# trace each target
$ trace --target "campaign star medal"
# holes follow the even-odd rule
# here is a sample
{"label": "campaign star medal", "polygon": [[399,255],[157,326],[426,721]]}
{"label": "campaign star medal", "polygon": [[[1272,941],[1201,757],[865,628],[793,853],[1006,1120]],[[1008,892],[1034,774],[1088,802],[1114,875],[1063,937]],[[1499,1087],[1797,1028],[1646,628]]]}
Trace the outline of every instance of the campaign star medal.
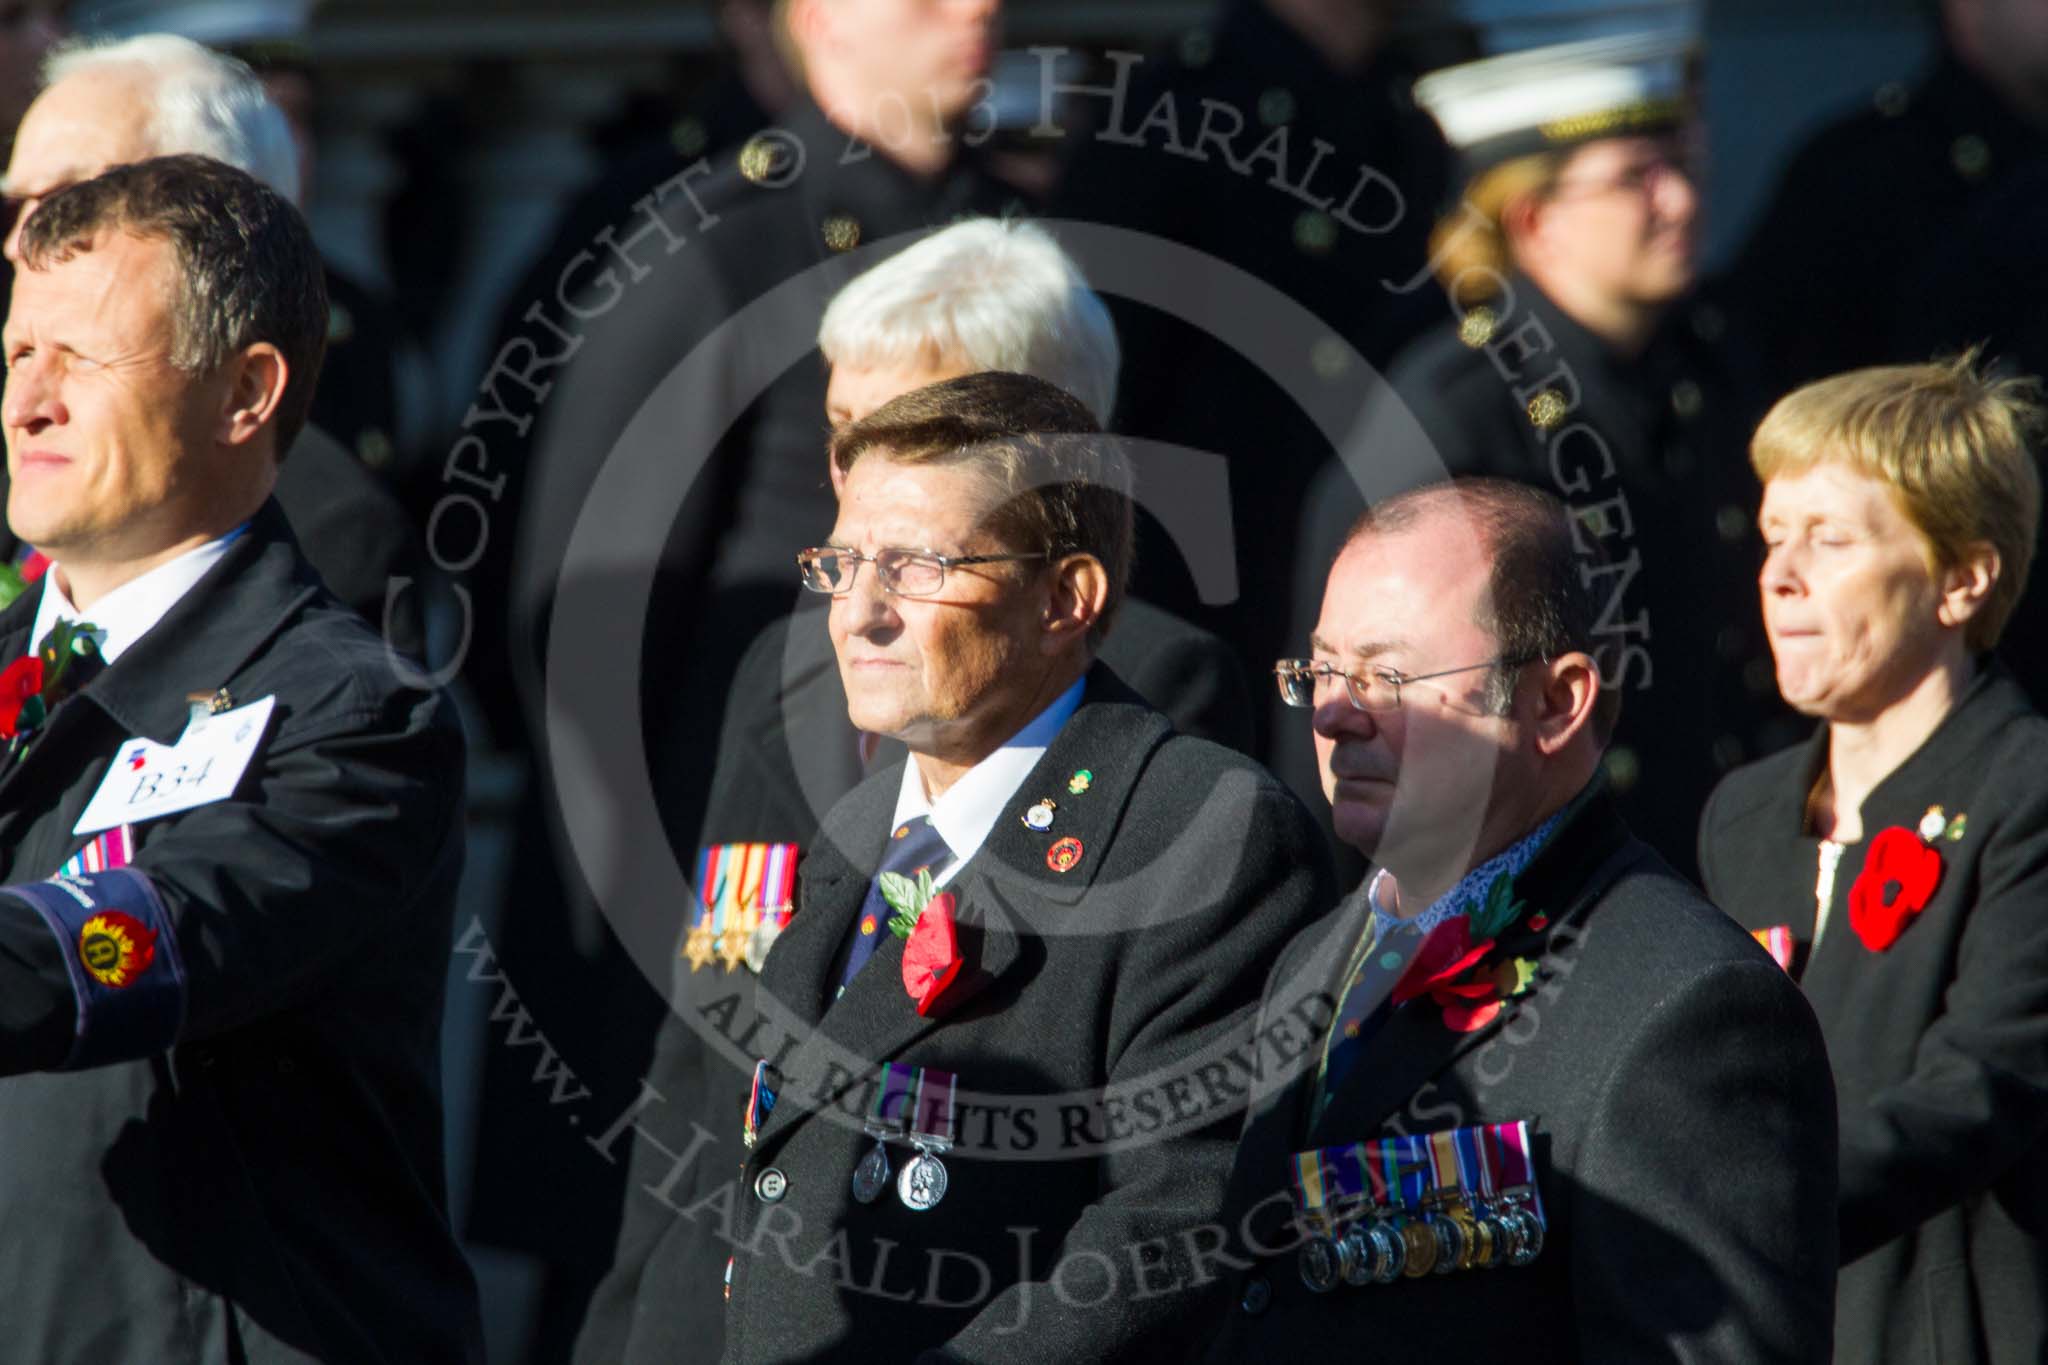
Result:
{"label": "campaign star medal", "polygon": [[918,1088],[910,1139],[918,1154],[900,1172],[897,1183],[899,1199],[912,1212],[927,1212],[943,1199],[949,1184],[948,1171],[937,1156],[951,1148],[957,1078],[951,1073],[925,1068],[918,1071]]}
{"label": "campaign star medal", "polygon": [[695,879],[698,895],[695,919],[685,939],[683,954],[691,963],[693,973],[718,959],[729,973],[743,962],[758,973],[774,940],[786,926],[792,913],[795,870],[800,847],[792,843],[753,842],[709,845],[700,850]]}
{"label": "campaign star medal", "polygon": [[748,944],[752,935],[752,926],[748,921],[748,912],[744,907],[732,918],[719,938],[719,955],[727,972],[734,970],[745,960]]}
{"label": "campaign star medal", "polygon": [[1042,832],[1050,828],[1054,822],[1057,805],[1050,797],[1042,798],[1026,810],[1022,818],[1022,823],[1031,830]]}
{"label": "campaign star medal", "polygon": [[690,963],[693,972],[700,970],[711,962],[714,956],[713,933],[708,915],[693,926],[686,937],[684,955]]}
{"label": "campaign star medal", "polygon": [[1059,840],[1049,848],[1046,857],[1047,865],[1052,871],[1063,874],[1071,870],[1080,862],[1085,850],[1080,839],[1069,836]]}
{"label": "campaign star medal", "polygon": [[1088,791],[1093,784],[1094,776],[1091,770],[1083,768],[1073,773],[1067,784],[1067,791],[1073,795],[1080,795]]}

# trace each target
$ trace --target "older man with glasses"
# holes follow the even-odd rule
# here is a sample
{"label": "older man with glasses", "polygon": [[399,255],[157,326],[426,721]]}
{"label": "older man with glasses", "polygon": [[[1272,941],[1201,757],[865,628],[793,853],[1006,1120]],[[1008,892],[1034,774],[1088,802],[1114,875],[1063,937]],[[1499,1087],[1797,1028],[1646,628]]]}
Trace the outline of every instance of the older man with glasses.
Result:
{"label": "older man with glasses", "polygon": [[1597,612],[1563,503],[1523,484],[1487,480],[1431,485],[1378,504],[1354,529],[1330,571],[1311,654],[1276,666],[1282,700],[1308,711],[1337,835],[1379,865],[1362,890],[1289,946],[1268,982],[1260,1030],[1311,1016],[1321,1021],[1294,1074],[1255,1103],[1240,1145],[1223,1222],[1236,1236],[1229,1310],[1211,1337],[1212,1360],[1287,1361],[1366,1341],[1378,1361],[1827,1360],[1830,1341],[1835,1172],[1833,1091],[1816,1020],[1772,959],[1628,830],[1599,766],[1621,699],[1602,685],[1591,647]]}
{"label": "older man with glasses", "polygon": [[1267,772],[1221,746],[1183,735],[1093,660],[1117,613],[1131,556],[1129,474],[1082,404],[1043,380],[991,371],[909,392],[834,433],[832,455],[844,479],[838,519],[826,543],[798,556],[806,586],[830,597],[828,627],[853,724],[907,745],[910,758],[875,775],[833,808],[797,872],[796,913],[760,972],[767,1027],[786,1035],[731,1122],[748,1146],[738,1184],[678,1212],[691,1220],[720,1205],[731,1247],[727,1361],[976,1359],[1037,1362],[1186,1357],[1197,1349],[1187,1293],[1216,1286],[1202,1243],[1180,1237],[1216,1217],[1238,1118],[1267,1059],[1246,1032],[1265,970],[1331,887],[1309,817]]}
{"label": "older man with glasses", "polygon": [[[766,628],[745,651],[727,694],[703,819],[668,786],[656,787],[674,847],[692,849],[696,899],[684,916],[672,990],[632,1115],[633,1135],[602,1145],[606,1157],[630,1169],[612,1263],[593,1296],[577,1342],[577,1362],[653,1362],[718,1354],[724,1318],[721,1275],[731,1249],[712,1222],[681,1219],[675,1211],[724,1182],[740,1137],[731,1127],[732,1097],[757,1059],[773,1057],[780,1035],[756,1026],[756,974],[789,917],[794,865],[811,846],[821,816],[868,775],[902,761],[901,745],[856,731],[823,617],[837,573],[861,563],[851,557],[813,574],[796,611]],[[888,401],[938,381],[989,370],[1031,375],[1065,390],[1104,423],[1115,401],[1121,350],[1104,305],[1048,231],[1029,220],[968,217],[860,273],[835,295],[820,324],[819,345],[829,368],[824,411],[835,428],[863,418]],[[1234,656],[1220,639],[1128,595],[1096,659],[1184,733],[1249,752],[1252,729],[1250,695]],[[897,596],[920,596],[919,572],[891,552],[878,567]],[[683,749],[667,765],[701,786],[701,749]],[[715,1134],[722,1147],[692,1146],[698,1132]],[[725,1027],[705,1029],[706,1009]],[[835,490],[844,475],[827,460]]]}

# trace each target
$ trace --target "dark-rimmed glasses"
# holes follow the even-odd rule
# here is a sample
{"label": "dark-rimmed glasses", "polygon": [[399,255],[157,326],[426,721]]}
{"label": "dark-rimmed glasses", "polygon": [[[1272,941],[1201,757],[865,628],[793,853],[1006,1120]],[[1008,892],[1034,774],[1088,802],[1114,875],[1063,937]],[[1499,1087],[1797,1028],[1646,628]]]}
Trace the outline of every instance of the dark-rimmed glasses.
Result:
{"label": "dark-rimmed glasses", "polygon": [[902,596],[928,596],[941,590],[948,571],[959,566],[1044,559],[1050,557],[1043,552],[948,556],[926,551],[886,547],[869,556],[848,548],[826,546],[804,549],[795,556],[804,586],[812,591],[836,595],[850,591],[861,563],[874,563],[883,591]]}
{"label": "dark-rimmed glasses", "polygon": [[1349,702],[1358,710],[1375,713],[1389,713],[1401,709],[1401,689],[1407,685],[1486,668],[1513,668],[1540,661],[1540,654],[1500,658],[1420,675],[1406,675],[1385,667],[1376,667],[1357,672],[1346,672],[1325,661],[1306,659],[1282,659],[1275,664],[1274,673],[1283,701],[1291,707],[1314,708],[1317,695],[1331,679],[1344,678]]}

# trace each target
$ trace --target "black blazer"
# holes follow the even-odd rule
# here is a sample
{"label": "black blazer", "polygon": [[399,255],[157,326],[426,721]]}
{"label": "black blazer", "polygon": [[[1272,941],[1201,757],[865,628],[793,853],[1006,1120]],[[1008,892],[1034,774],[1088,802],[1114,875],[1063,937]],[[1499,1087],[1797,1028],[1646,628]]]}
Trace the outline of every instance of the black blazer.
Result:
{"label": "black blazer", "polygon": [[[441,1151],[439,1037],[454,891],[461,864],[463,738],[440,698],[397,682],[382,642],[319,585],[274,501],[162,620],[52,715],[26,755],[0,773],[0,1095],[0,1280],[8,1291],[0,1357],[20,1361],[381,1362],[481,1359],[472,1277],[447,1226]],[[161,900],[186,972],[183,1021],[174,1038],[138,1031],[113,1040],[126,1060],[62,1073],[77,1014],[60,941],[8,887],[49,878],[88,838],[69,833],[126,738],[175,742],[188,720],[187,694],[227,688],[238,705],[276,696],[271,732],[233,798],[136,825],[136,861]],[[0,615],[0,658],[25,653],[40,593],[31,591]]]}
{"label": "black blazer", "polygon": [[[1312,1132],[1305,1129],[1310,1089],[1326,1026],[1367,911],[1362,893],[1288,947],[1268,984],[1260,1024],[1291,1035],[1305,1071],[1252,1109],[1236,1162],[1224,1225],[1243,1236],[1248,1267],[1225,1275],[1230,1299],[1210,1359],[1261,1363],[1363,1353],[1382,1361],[1826,1361],[1833,1290],[1833,1108],[1825,1055],[1811,1010],[1760,949],[1630,833],[1606,795],[1594,795],[1514,885],[1531,909],[1500,949],[1539,962],[1539,984],[1477,1033],[1453,1033],[1426,996],[1398,1009],[1375,1038]],[[1296,1150],[1525,1118],[1534,1122],[1538,1184],[1548,1215],[1548,1243],[1532,1265],[1460,1272],[1314,1294],[1301,1281],[1289,1218],[1287,1160]]]}
{"label": "black blazer", "polygon": [[[1862,808],[1863,841],[1846,847],[1838,867],[1827,929],[1799,978],[1826,1034],[1841,1105],[1841,1269],[1837,1319],[1838,1359],[1843,1362],[2033,1362],[2048,1358],[2048,1130],[2048,781],[2048,726],[2003,667],[1991,664],[1927,741],[1869,794]],[[1701,824],[1701,860],[1710,894],[1747,928],[1788,925],[1805,958],[1813,937],[1818,840],[1807,832],[1804,802],[1826,759],[1826,725],[1808,743],[1733,773],[1715,793]],[[1851,927],[1847,903],[1872,838],[1891,825],[1913,831],[1936,804],[1962,837],[1936,839],[1943,867],[1932,898],[1885,951],[1871,952]]]}
{"label": "black blazer", "polygon": [[[1099,1295],[1090,1266],[1126,1264],[1129,1248],[1211,1219],[1218,1205],[1243,1095],[1219,1051],[1244,1028],[1275,954],[1329,896],[1329,880],[1306,811],[1259,767],[1208,742],[1183,737],[1098,667],[1082,703],[955,882],[967,966],[936,1016],[918,1017],[900,981],[901,941],[890,936],[843,996],[830,1001],[836,967],[882,851],[902,769],[885,769],[835,807],[800,867],[797,915],[765,963],[760,1009],[782,1033],[783,1094],[736,1179],[682,1215],[699,1221],[715,1206],[736,1250],[724,1356],[730,1361],[968,1359],[1074,1361],[1184,1354],[1192,1348],[1177,1296],[1117,1296],[1097,1307],[1072,1306]],[[978,1107],[959,1112],[959,1145],[945,1156],[952,1188],[935,1210],[912,1214],[890,1192],[869,1206],[851,1200],[849,1177],[870,1147],[859,1122],[866,1083],[883,1060],[952,1070]],[[1052,829],[1025,826],[1023,811],[1048,794],[1060,801]],[[1056,839],[1079,839],[1080,862],[1063,874],[1047,862]],[[1071,1287],[1047,1288],[1055,1267],[1069,1264]],[[1206,1064],[1219,1088],[1206,1094],[1192,1079]],[[1077,796],[1066,785],[1084,767],[1094,784]]]}
{"label": "black blazer", "polygon": [[[864,776],[840,678],[820,606],[771,624],[747,650],[728,696],[701,843],[772,842],[807,844],[822,816]],[[578,1361],[668,1361],[681,1352],[715,1353],[723,1329],[722,1268],[731,1250],[709,1225],[676,1218],[671,1200],[654,1197],[672,1161],[659,1146],[635,1143],[614,1260],[594,1293],[577,1341]],[[1236,660],[1218,638],[1142,602],[1127,601],[1103,647],[1103,662],[1183,732],[1246,751],[1252,738],[1249,698]],[[683,965],[673,1008],[664,1011],[645,1084],[661,1097],[662,1108],[641,1111],[639,1120],[671,1151],[684,1150],[695,1125],[722,1135],[730,1128],[734,1085],[746,1078],[739,1058],[719,1058],[690,1024],[691,1002],[728,1001],[731,1014],[752,1016],[754,980],[744,967],[728,972],[713,965],[693,974]],[[686,1177],[700,1194],[724,1178],[724,1167],[698,1166]],[[884,767],[902,755],[902,746],[889,743],[875,762]],[[679,848],[690,836],[670,831]]]}

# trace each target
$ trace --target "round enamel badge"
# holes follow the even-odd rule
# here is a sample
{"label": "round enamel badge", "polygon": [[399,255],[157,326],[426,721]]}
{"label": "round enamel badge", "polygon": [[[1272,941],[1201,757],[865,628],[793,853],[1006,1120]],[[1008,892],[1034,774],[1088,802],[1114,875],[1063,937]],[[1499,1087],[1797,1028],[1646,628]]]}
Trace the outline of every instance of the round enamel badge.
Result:
{"label": "round enamel badge", "polygon": [[1046,857],[1048,867],[1055,872],[1064,873],[1070,870],[1079,863],[1084,852],[1083,843],[1078,839],[1070,836],[1060,839],[1049,848]]}
{"label": "round enamel badge", "polygon": [[79,956],[87,971],[104,986],[117,989],[129,987],[153,963],[155,935],[135,919],[123,913],[110,911],[94,915],[80,929]]}

